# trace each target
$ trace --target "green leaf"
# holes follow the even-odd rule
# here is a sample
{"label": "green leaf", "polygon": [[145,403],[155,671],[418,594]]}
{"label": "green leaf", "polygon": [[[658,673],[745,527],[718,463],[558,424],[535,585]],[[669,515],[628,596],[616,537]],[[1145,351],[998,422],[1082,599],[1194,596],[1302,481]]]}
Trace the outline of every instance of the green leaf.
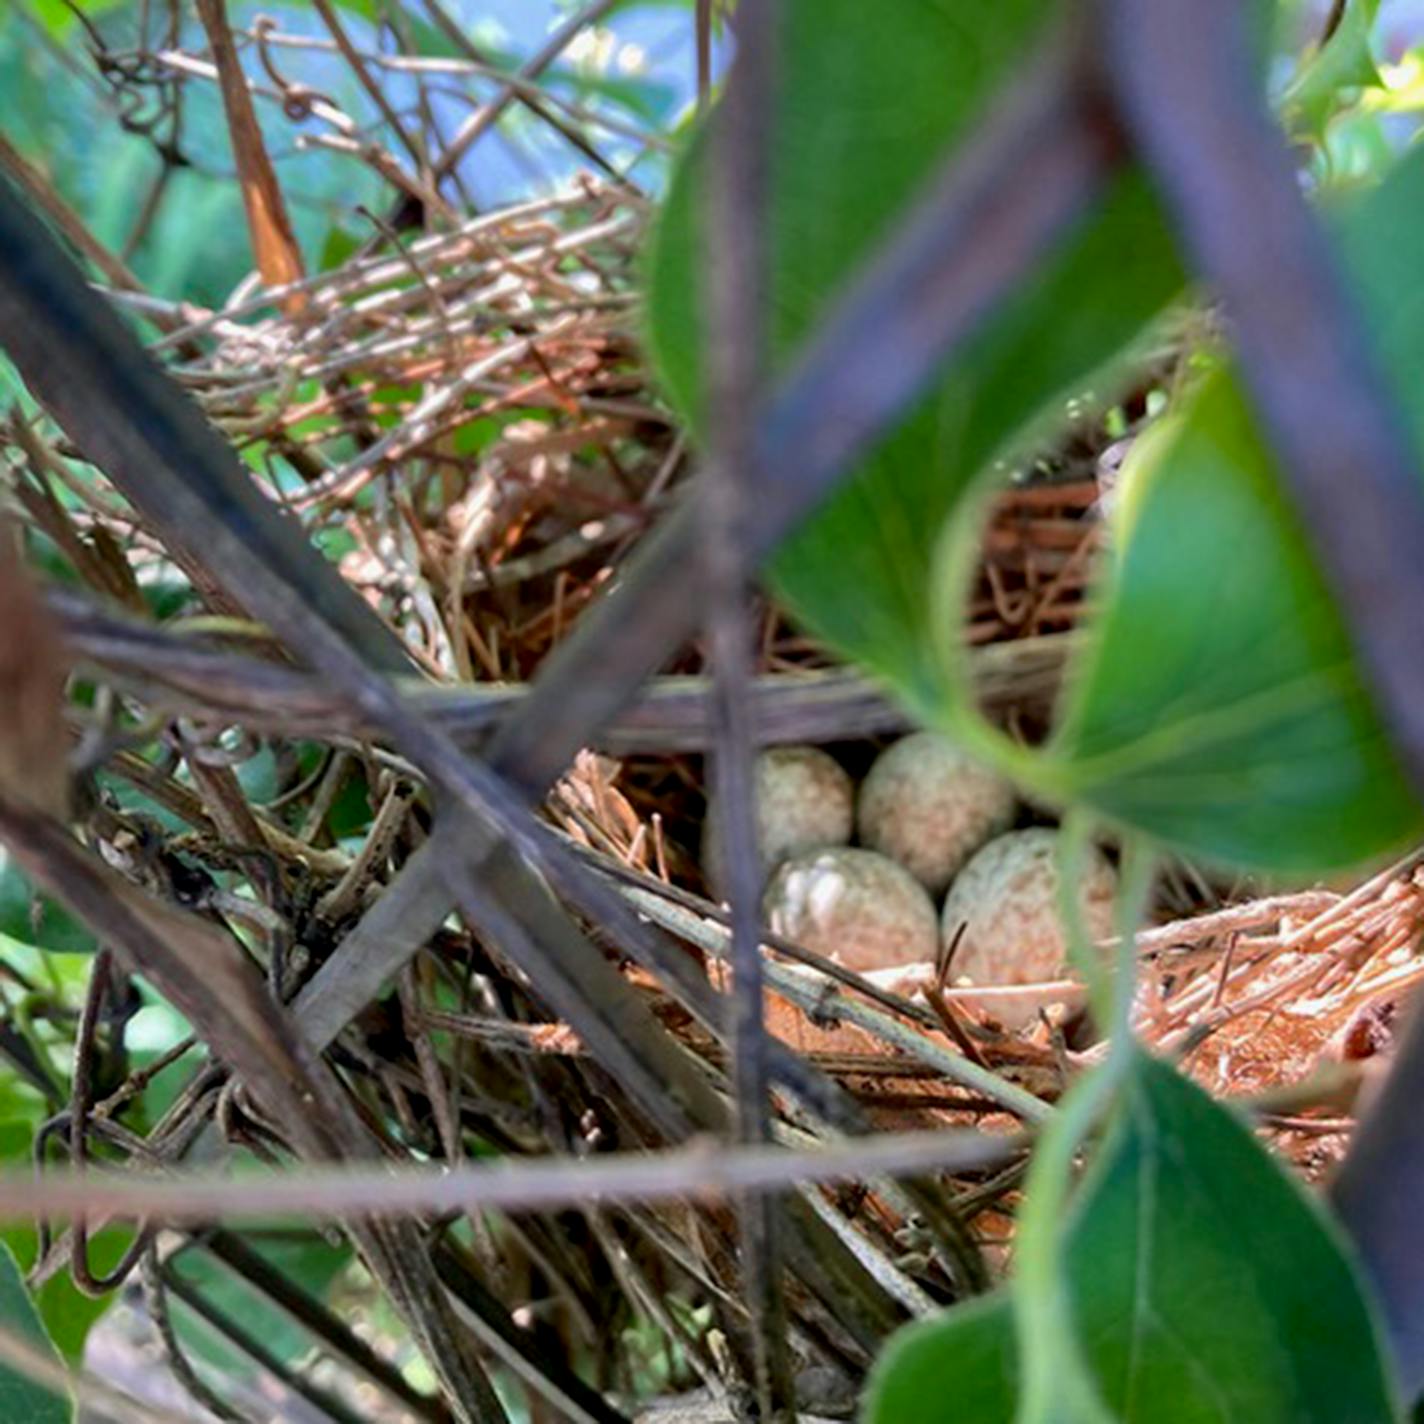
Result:
{"label": "green leaf", "polygon": [[[40,1318],[53,1344],[67,1363],[75,1367],[81,1363],[88,1334],[117,1299],[118,1290],[99,1297],[86,1295],[77,1288],[66,1272],[51,1277],[34,1291],[33,1299]],[[125,1227],[106,1227],[89,1238],[89,1258],[93,1271],[102,1275],[116,1266],[133,1240],[133,1231]],[[28,1270],[35,1260],[38,1244],[37,1233],[28,1225],[0,1227],[0,1243],[11,1252],[22,1269]]]}
{"label": "green leaf", "polygon": [[[61,1393],[38,1383],[9,1364],[0,1364],[0,1419],[22,1421],[26,1424],[70,1424],[74,1417],[74,1405],[67,1392]],[[60,1360],[42,1325],[15,1259],[8,1246],[0,1242],[0,1330],[35,1348],[43,1358],[59,1366]]]}
{"label": "green leaf", "polygon": [[1121,1117],[1086,1183],[1078,1216],[1069,1228],[1067,1255],[1080,1332],[1108,1403],[1123,1419],[1297,1424],[1384,1421],[1399,1417],[1373,1317],[1338,1230],[1235,1115],[1169,1066],[1141,1056],[1129,1081]]}
{"label": "green leaf", "polygon": [[[1128,1424],[1381,1424],[1401,1418],[1371,1312],[1337,1231],[1299,1184],[1275,1162],[1242,1122],[1169,1066],[1140,1057],[1128,1076],[1121,1107],[1065,1227],[1064,1262],[1079,1342],[1109,1416]],[[890,1344],[870,1380],[866,1424],[1013,1424],[1017,1362],[1010,1297],[1000,1295],[908,1328]]]}
{"label": "green leaf", "polygon": [[[1230,371],[1209,375],[1180,412],[1140,441],[1127,462],[1116,556],[1107,570],[1103,613],[1074,675],[1052,753],[1059,763],[1057,789],[1192,855],[1291,875],[1343,867],[1387,851],[1424,832],[1424,814],[1407,784],[1356,670],[1347,634],[1250,410]],[[1411,378],[1424,360],[1424,250],[1397,239],[1424,215],[1424,153],[1416,152],[1349,212],[1338,246],[1419,449],[1424,451],[1424,393]]]}
{"label": "green leaf", "polygon": [[[217,1310],[243,1327],[284,1363],[295,1364],[313,1344],[313,1338],[284,1312],[215,1257],[197,1247],[173,1257],[175,1270]],[[350,1246],[341,1240],[334,1241],[314,1231],[294,1231],[278,1228],[269,1238],[256,1231],[244,1233],[247,1244],[296,1285],[318,1299],[324,1299],[336,1279],[354,1259]],[[181,1338],[196,1353],[225,1369],[235,1367],[245,1372],[256,1368],[248,1358],[225,1348],[210,1328],[184,1312],[177,1320]]]}
{"label": "green leaf", "polygon": [[1343,16],[1329,40],[1304,62],[1282,99],[1282,109],[1289,126],[1304,135],[1319,139],[1349,91],[1366,87],[1384,88],[1384,82],[1375,64],[1370,45],[1370,34],[1378,12],[1379,0],[1348,0]]}
{"label": "green leaf", "polygon": [[[31,1293],[44,1331],[67,1363],[76,1367],[81,1361],[88,1332],[114,1302],[117,1292],[96,1298],[79,1291],[66,1271],[53,1275]],[[0,1161],[11,1167],[27,1167],[31,1161],[36,1128],[48,1112],[42,1100],[9,1074],[0,1074]],[[127,1226],[110,1226],[89,1234],[88,1258],[95,1273],[103,1275],[115,1267],[133,1239],[133,1231]],[[38,1258],[38,1232],[28,1221],[0,1226],[0,1248],[8,1250],[21,1272],[29,1272]],[[12,1418],[1,1407],[0,1419]]]}
{"label": "green leaf", "polygon": [[867,1383],[865,1424],[949,1424],[1013,1424],[1016,1398],[1017,1357],[1011,1296],[1005,1289],[901,1329],[878,1356]]}
{"label": "green leaf", "polygon": [[[1181,272],[1157,204],[1136,174],[1116,182],[1104,204],[946,370],[938,387],[866,458],[857,473],[781,551],[772,569],[775,588],[798,618],[829,645],[882,675],[928,721],[943,702],[942,672],[930,641],[929,577],[941,529],[968,485],[1010,441],[1085,386],[1181,285]],[[907,0],[890,13],[856,0],[791,0],[780,8],[782,70],[774,122],[767,136],[774,184],[770,204],[770,329],[774,365],[781,368],[809,334],[838,288],[889,230],[947,154],[979,124],[989,97],[1015,74],[1058,8],[1045,0],[1006,0],[985,7]],[[694,217],[703,170],[703,146],[696,142],[674,177],[655,238],[649,277],[652,351],[677,403],[698,425],[702,256]]]}
{"label": "green leaf", "polygon": [[[56,39],[63,38],[78,23],[73,8],[66,0],[29,0],[30,11]],[[78,7],[91,20],[118,7],[124,0],[80,0]]]}
{"label": "green leaf", "polygon": [[58,903],[38,892],[4,849],[0,846],[0,935],[22,943],[53,951],[81,954],[93,953],[97,946],[94,937]]}
{"label": "green leaf", "polygon": [[355,253],[360,244],[358,236],[335,221],[328,228],[320,247],[318,266],[322,272],[330,271],[340,266]]}

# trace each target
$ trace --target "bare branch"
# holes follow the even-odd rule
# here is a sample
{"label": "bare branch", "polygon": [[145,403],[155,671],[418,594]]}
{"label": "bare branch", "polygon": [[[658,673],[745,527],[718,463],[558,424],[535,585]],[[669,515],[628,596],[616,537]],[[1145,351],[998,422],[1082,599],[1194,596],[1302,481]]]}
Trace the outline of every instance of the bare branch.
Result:
{"label": "bare branch", "polygon": [[435,1170],[378,1167],[291,1171],[233,1179],[229,1174],[195,1172],[141,1177],[92,1169],[83,1173],[55,1169],[41,1175],[0,1171],[0,1216],[8,1219],[42,1213],[57,1218],[150,1215],[177,1223],[256,1221],[294,1215],[350,1220],[495,1208],[529,1213],[597,1203],[720,1200],[737,1191],[783,1191],[794,1185],[994,1168],[1022,1153],[1025,1138],[955,1131],[882,1134],[804,1153],[773,1147],[735,1148],[711,1141],[664,1153],[643,1153],[578,1160],[496,1161]]}

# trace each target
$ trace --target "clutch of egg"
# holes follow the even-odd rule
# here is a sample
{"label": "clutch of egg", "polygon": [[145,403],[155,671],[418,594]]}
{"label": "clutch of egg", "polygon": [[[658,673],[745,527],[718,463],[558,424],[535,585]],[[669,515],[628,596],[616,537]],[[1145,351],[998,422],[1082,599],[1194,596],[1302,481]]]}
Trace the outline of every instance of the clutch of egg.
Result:
{"label": "clutch of egg", "polygon": [[[857,792],[840,764],[818,747],[777,747],[761,754],[755,768],[756,818],[766,886],[763,908],[771,932],[863,973],[934,961],[941,948],[956,941],[950,982],[1013,987],[1060,979],[1066,972],[1066,940],[1058,912],[1057,831],[1039,828],[1011,831],[1017,807],[1010,783],[973,761],[936,733],[921,732],[902,738],[882,751]],[[1115,876],[1109,861],[1093,848],[1078,899],[1089,934],[1099,939],[1110,932]],[[1030,1026],[1046,997],[1026,992],[973,996],[977,1007],[1012,1030]],[[704,831],[704,868],[715,891],[724,891],[717,846],[717,807],[712,804]],[[947,889],[940,912],[934,902]],[[849,846],[854,829],[861,845]]]}

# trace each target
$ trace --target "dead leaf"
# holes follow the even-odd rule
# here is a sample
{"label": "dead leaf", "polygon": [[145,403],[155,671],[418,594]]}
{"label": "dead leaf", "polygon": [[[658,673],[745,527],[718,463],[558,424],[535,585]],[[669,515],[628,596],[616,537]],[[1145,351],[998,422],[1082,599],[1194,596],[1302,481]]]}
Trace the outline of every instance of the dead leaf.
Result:
{"label": "dead leaf", "polygon": [[[236,165],[238,171],[256,265],[266,286],[280,286],[302,279],[304,267],[277,179],[267,151],[226,16],[224,0],[198,0],[197,8],[212,50]],[[304,292],[290,294],[282,303],[284,314],[290,317],[300,312],[307,304]]]}

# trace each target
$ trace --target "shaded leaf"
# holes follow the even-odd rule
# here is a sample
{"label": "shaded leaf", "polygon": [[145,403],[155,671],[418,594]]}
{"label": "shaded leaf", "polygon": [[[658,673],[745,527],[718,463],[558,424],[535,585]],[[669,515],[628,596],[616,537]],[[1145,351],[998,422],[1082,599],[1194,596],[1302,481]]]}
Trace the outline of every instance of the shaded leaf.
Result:
{"label": "shaded leaf", "polygon": [[[1118,181],[1104,205],[946,370],[939,391],[920,404],[777,556],[772,580],[794,613],[825,641],[887,678],[923,717],[933,716],[942,698],[941,674],[930,640],[929,576],[940,531],[972,477],[1069,389],[1080,390],[1178,288],[1181,273],[1157,206],[1138,177]],[[1040,0],[968,8],[925,0],[897,5],[893,26],[878,9],[848,0],[795,0],[780,7],[780,85],[770,145],[773,192],[770,206],[771,332],[774,365],[782,367],[826,310],[830,298],[887,231],[960,138],[972,131],[993,91],[1013,74],[1058,7]],[[654,355],[678,403],[696,425],[699,411],[700,280],[704,270],[694,219],[704,149],[696,143],[674,178],[654,243],[650,280],[651,339]]]}
{"label": "shaded leaf", "polygon": [[[76,1288],[68,1272],[60,1271],[32,1290],[31,1297],[47,1336],[69,1365],[79,1365],[89,1331],[117,1299],[117,1291],[95,1299]],[[0,1164],[21,1169],[31,1164],[36,1131],[50,1111],[44,1101],[13,1074],[0,1074]],[[127,1226],[109,1226],[90,1233],[88,1257],[95,1272],[103,1275],[116,1266],[133,1238],[133,1231]],[[22,1273],[30,1271],[38,1258],[38,1232],[30,1222],[0,1223],[0,1246],[8,1250]],[[0,1419],[8,1420],[13,1416],[0,1412]]]}
{"label": "shaded leaf", "polygon": [[[255,1290],[219,1260],[199,1248],[184,1251],[173,1260],[174,1269],[216,1309],[258,1338],[270,1352],[287,1364],[294,1364],[313,1346],[313,1337],[281,1309]],[[319,1301],[324,1300],[336,1280],[355,1257],[345,1241],[333,1242],[315,1232],[291,1232],[264,1240],[257,1232],[246,1236],[247,1243],[292,1284]],[[245,1355],[225,1348],[210,1329],[184,1313],[177,1318],[180,1335],[191,1349],[220,1366],[255,1372],[257,1366]]]}
{"label": "shaded leaf", "polygon": [[[1230,371],[1209,376],[1178,414],[1141,440],[1127,462],[1118,552],[1107,572],[1105,608],[1074,676],[1053,751],[1063,764],[1060,789],[1191,854],[1292,874],[1338,868],[1386,851],[1424,831],[1424,815],[1404,779],[1355,666],[1346,631],[1282,488],[1256,421]],[[1415,153],[1347,215],[1340,249],[1420,450],[1424,450],[1424,392],[1410,378],[1424,360],[1424,251],[1397,239],[1424,215],[1424,153]]]}
{"label": "shaded leaf", "polygon": [[1121,1118],[1095,1164],[1066,1246],[1079,1329],[1108,1404],[1124,1419],[1298,1424],[1395,1419],[1398,1413],[1371,1313],[1337,1227],[1237,1118],[1172,1068],[1141,1056],[1129,1081]]}
{"label": "shaded leaf", "polygon": [[[34,1291],[33,1300],[41,1321],[55,1347],[68,1364],[75,1367],[82,1362],[85,1343],[91,1330],[117,1300],[118,1290],[99,1297],[87,1295],[76,1287],[67,1273],[60,1273],[47,1280]],[[133,1230],[122,1227],[108,1227],[91,1235],[89,1242],[89,1257],[93,1271],[101,1274],[114,1269],[133,1240]],[[37,1233],[28,1225],[0,1228],[0,1240],[13,1254],[23,1269],[28,1269],[36,1257]]]}
{"label": "shaded leaf", "polygon": [[[60,1360],[45,1332],[15,1259],[7,1245],[0,1241],[0,1329],[36,1351],[41,1359],[59,1366]],[[0,1364],[0,1419],[28,1424],[70,1424],[74,1417],[73,1403],[69,1396],[39,1383],[9,1364]]]}
{"label": "shaded leaf", "polygon": [[33,884],[4,848],[0,845],[0,934],[16,941],[47,950],[68,953],[93,953],[97,946],[94,936],[58,902],[36,890]]}
{"label": "shaded leaf", "polygon": [[[1065,1227],[1064,1256],[1078,1338],[1110,1416],[1130,1424],[1383,1424],[1400,1417],[1370,1310],[1335,1226],[1235,1116],[1167,1065],[1140,1057],[1128,1079],[1121,1108]],[[907,1328],[888,1348],[871,1379],[866,1424],[1013,1424],[1014,1316],[1006,1294]]]}

